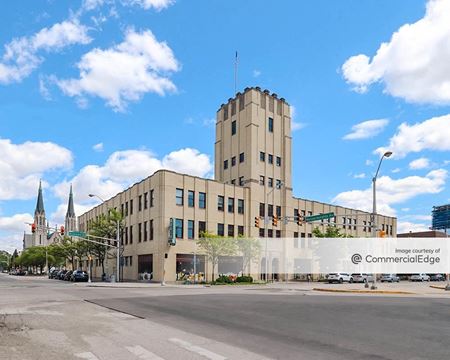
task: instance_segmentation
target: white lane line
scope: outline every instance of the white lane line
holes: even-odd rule
[[[226,360],[227,358],[199,346],[194,345],[186,341],[176,338],[170,338],[169,341],[180,346],[181,347],[189,351],[194,352],[207,358],[211,360]]]
[[[93,353],[89,352],[83,352],[85,353],[81,353],[75,354],[75,356],[83,359],[90,360],[99,360]]]
[[[133,347],[126,347],[126,349],[140,359],[145,360],[164,360],[164,359],[149,351],[143,347],[139,345],[137,345]]]

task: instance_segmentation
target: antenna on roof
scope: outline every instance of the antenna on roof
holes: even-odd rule
[[[237,92],[237,84],[238,66],[238,53],[236,50],[235,54],[235,58],[234,75],[234,94],[238,93]]]

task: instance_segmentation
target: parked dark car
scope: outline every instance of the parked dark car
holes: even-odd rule
[[[68,281],[70,281],[71,277],[71,276],[73,272],[74,271],[70,270],[66,272],[64,276],[63,280]]]
[[[49,272],[48,278],[51,279],[57,278],[56,277],[57,275],[60,270],[58,269],[53,269],[53,270]]]
[[[60,280],[63,280],[65,275],[67,272],[67,270],[61,270],[57,273],[57,277],[56,278]]]
[[[442,274],[431,274],[430,276],[430,280],[433,281],[445,281],[446,279],[444,275]]]
[[[78,282],[78,281],[82,281],[87,282],[89,277],[87,273],[87,272],[81,270],[77,270],[73,272],[71,276],[71,281]]]

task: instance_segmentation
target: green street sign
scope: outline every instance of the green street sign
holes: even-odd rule
[[[77,231],[71,231],[67,234],[70,236],[74,236],[77,237],[86,238],[87,234],[85,232]]]
[[[328,213],[327,213],[315,215],[305,217],[305,222],[309,222],[321,220],[329,219],[333,217],[334,217],[334,213],[332,212]]]

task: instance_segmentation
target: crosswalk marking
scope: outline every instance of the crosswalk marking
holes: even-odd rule
[[[176,338],[170,338],[169,341],[180,346],[181,347],[191,352],[193,352],[203,356],[211,360],[226,360],[226,357],[224,357],[216,353],[210,351],[206,349],[199,346],[194,345],[186,341]]]
[[[99,360],[93,353],[89,352],[83,352],[85,353],[81,353],[75,354],[75,356],[83,359],[90,360]]]
[[[145,360],[164,360],[164,359],[149,351],[143,347],[139,345],[135,345],[137,346],[130,347],[126,347],[126,349],[140,359]]]

